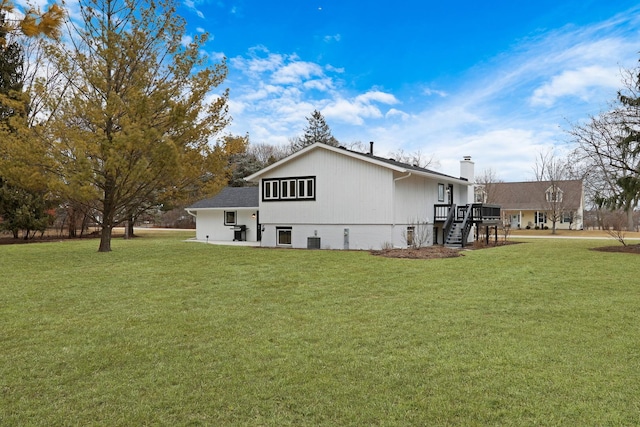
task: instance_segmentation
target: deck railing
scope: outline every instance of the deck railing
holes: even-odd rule
[[[468,222],[477,223],[497,223],[501,217],[501,206],[488,204],[475,203],[470,205],[464,205],[460,206],[445,204],[438,204],[434,205],[434,222],[446,222],[453,212],[453,221],[463,221],[470,207],[470,217],[468,217]]]

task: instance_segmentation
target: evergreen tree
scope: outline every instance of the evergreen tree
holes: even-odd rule
[[[297,151],[309,145],[316,143],[322,143],[336,147],[339,146],[339,142],[332,134],[330,128],[322,115],[319,111],[314,110],[310,117],[306,117],[308,124],[304,130],[304,135],[292,141],[291,145],[292,147],[292,151]]]
[[[228,170],[228,182],[230,187],[243,187],[253,185],[244,180],[244,177],[248,176],[256,172],[262,168],[254,154],[248,151],[249,145],[249,135],[242,136],[230,136],[225,137],[224,144],[225,152],[228,156],[229,165]]]
[[[0,122],[6,123],[8,119],[16,113],[15,102],[19,101],[23,86],[23,70],[24,56],[21,46],[16,42],[7,42],[0,31],[0,38],[6,42],[0,43]],[[3,19],[0,14],[0,21]]]
[[[23,86],[23,73],[24,55],[21,45],[14,41],[7,41],[8,32],[0,31],[0,95],[0,166],[10,164],[11,159],[5,159],[3,145],[8,144],[9,137],[15,138],[19,128],[25,126],[28,105],[22,92]],[[36,191],[24,187],[15,183],[11,183],[0,175],[0,216],[3,220],[0,224],[0,229],[9,230],[16,239],[20,230],[25,230],[24,238],[28,240],[31,231],[44,231],[50,220],[49,216],[46,212],[46,202],[42,191]],[[4,19],[0,13],[0,23]]]
[[[24,232],[23,237],[26,240],[34,236],[30,233],[38,231],[44,232],[49,224],[51,223],[52,217],[46,213],[47,205],[44,195],[18,187],[0,181],[0,216],[2,216],[2,221],[0,224],[0,230],[7,230],[12,232],[14,238],[18,238],[20,229]]]

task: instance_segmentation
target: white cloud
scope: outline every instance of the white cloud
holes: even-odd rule
[[[447,96],[448,94],[444,91],[437,90],[428,88],[426,88],[423,90],[423,94],[428,96],[435,95],[436,95],[443,98]]]
[[[342,73],[346,72],[344,68],[336,68],[329,64],[328,64],[324,67],[327,72]]]
[[[324,41],[328,43],[333,42],[338,42],[341,40],[341,36],[340,34],[337,34],[333,35],[328,35],[323,38]]]
[[[540,105],[549,106],[553,105],[558,98],[569,96],[573,96],[578,97],[588,103],[593,92],[593,88],[604,88],[614,90],[620,86],[620,72],[618,68],[597,66],[588,66],[573,70],[567,70],[558,75],[553,76],[550,82],[546,83],[534,91],[530,101],[532,105]]]
[[[411,115],[403,111],[395,109],[396,108],[390,108],[385,115],[385,118],[390,119],[396,118],[396,117],[403,121],[410,119]]]
[[[19,6],[24,10],[28,10],[29,8],[34,7],[38,8],[41,10],[47,9],[47,5],[51,3],[47,0],[15,0],[15,4]]]
[[[364,104],[368,104],[372,102],[379,102],[385,104],[395,104],[399,102],[394,95],[376,90],[372,90],[360,95],[355,98],[356,102]]]
[[[183,3],[186,7],[196,13],[199,18],[204,19],[204,15],[202,11],[199,10],[196,6],[195,2],[192,0],[184,0]]]
[[[284,55],[270,53],[264,46],[258,46],[250,49],[248,58],[242,57],[235,57],[230,60],[230,65],[241,72],[251,77],[251,78],[260,79],[262,73],[268,72],[272,72],[283,66],[286,58]],[[259,55],[266,54],[266,57]]]
[[[210,58],[216,62],[219,62],[223,60],[226,56],[224,53],[225,52],[218,52],[212,51],[214,52],[207,52],[207,54]]]
[[[333,81],[329,78],[323,78],[317,79],[307,81],[303,83],[304,89],[312,89],[320,91],[327,91],[332,90],[334,86]]]
[[[312,77],[318,77],[323,76],[322,68],[317,64],[309,62],[298,61],[292,62],[279,68],[272,74],[271,79],[274,84],[298,84]]]
[[[326,107],[322,109],[322,114],[328,119],[330,118],[338,121],[355,125],[364,125],[365,119],[372,118],[376,119],[384,117],[381,111],[374,103],[387,104],[394,104],[398,102],[394,95],[375,90],[372,90],[351,99],[339,98],[331,101]]]
[[[364,118],[378,118],[382,116],[382,114],[378,108],[369,104],[364,104],[343,99],[339,99],[334,101],[333,101],[321,111],[325,118],[346,123],[353,125],[364,125]]]

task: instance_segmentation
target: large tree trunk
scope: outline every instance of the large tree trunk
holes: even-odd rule
[[[111,252],[111,243],[112,231],[114,224],[115,214],[114,193],[115,183],[113,178],[108,176],[105,178],[104,191],[104,198],[102,202],[102,215],[103,215],[101,227],[101,238],[98,252]]]
[[[126,221],[125,226],[125,231],[124,238],[126,239],[130,239],[134,237],[134,218],[130,218]]]
[[[627,216],[627,231],[634,231],[635,227],[634,220],[634,212],[633,208],[629,208],[626,212]]]
[[[103,224],[101,231],[101,235],[100,244],[98,252],[110,252],[111,250],[112,225],[109,223],[107,224]]]
[[[76,210],[72,207],[71,207],[67,209],[68,217],[68,234],[69,238],[73,238],[77,237],[76,228]]]

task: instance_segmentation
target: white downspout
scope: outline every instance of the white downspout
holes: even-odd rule
[[[392,190],[393,192],[392,197],[392,201],[393,209],[392,214],[393,218],[392,219],[391,240],[390,240],[393,246],[394,239],[393,238],[396,224],[395,221],[396,209],[395,196],[396,182],[408,178],[412,175],[412,172],[408,172],[408,174],[394,179],[394,185]]]

